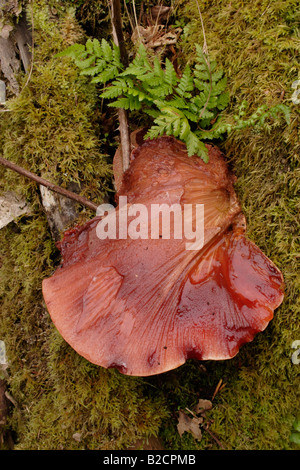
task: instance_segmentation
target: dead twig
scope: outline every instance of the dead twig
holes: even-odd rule
[[[207,423],[206,422],[203,426],[203,428],[215,441],[219,446],[221,448],[224,450],[225,450],[225,448],[218,438],[215,436],[209,428],[209,424]]]
[[[85,198],[77,194],[67,190],[50,182],[39,176],[19,166],[14,163],[9,161],[2,157],[0,157],[0,164],[36,182],[41,185],[46,187],[53,191],[66,197],[72,199],[81,204],[95,211],[96,211],[98,206],[92,202]]]
[[[9,400],[18,410],[19,408],[18,403],[16,401],[6,390],[4,394],[8,401]]]
[[[129,22],[130,22],[131,29],[133,32],[134,28],[134,25],[131,18],[127,5],[126,0],[124,0],[124,8],[128,17]]]
[[[212,402],[213,400],[217,394],[219,392],[225,388],[226,384],[227,383],[223,383],[222,379],[220,379],[216,387],[211,400]]]
[[[112,31],[113,39],[115,43],[120,49],[120,56],[122,64],[127,68],[128,62],[128,57],[125,45],[122,28],[121,11],[120,0],[110,0],[110,13],[111,17]],[[130,155],[131,151],[129,130],[128,117],[126,110],[119,108],[118,113],[120,127],[119,128],[120,132],[121,144],[122,155],[123,169],[123,173],[129,168],[130,162]]]
[[[138,34],[139,38],[140,41],[141,39],[139,30],[139,26],[137,18],[136,8],[135,4],[135,0],[133,0],[133,8],[135,21]]]

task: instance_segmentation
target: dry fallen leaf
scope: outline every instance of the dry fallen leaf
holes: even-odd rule
[[[179,435],[182,436],[184,432],[187,432],[192,434],[194,438],[198,440],[199,441],[201,441],[202,437],[202,433],[200,428],[200,424],[202,424],[204,418],[200,417],[192,417],[192,418],[186,415],[183,411],[179,411],[179,414],[177,428]]]
[[[162,34],[159,36],[154,38],[150,41],[147,44],[147,46],[154,49],[160,47],[169,45],[173,45],[177,43],[179,36],[182,31],[182,29],[181,28],[177,28],[172,31],[169,31],[164,34]]]
[[[134,30],[131,39],[134,43],[141,41],[146,47],[155,49],[156,48],[169,45],[176,44],[183,29],[179,27],[173,30],[165,32],[164,27],[165,26],[158,24],[147,26],[148,27],[137,26]]]
[[[10,33],[13,29],[13,26],[9,25],[10,24],[6,24],[1,28],[0,35],[1,37],[5,39],[8,39]]]
[[[210,400],[204,399],[199,399],[199,400],[195,408],[195,413],[198,414],[199,414],[211,409],[212,407],[212,403]]]
[[[82,437],[82,433],[76,432],[78,433],[74,433],[72,437],[73,437],[73,438],[76,442],[80,442]]]
[[[29,213],[29,208],[26,203],[25,199],[23,199],[15,193],[11,192],[6,192],[0,196],[0,230],[18,217],[27,213]]]
[[[187,411],[194,417],[189,417],[183,410],[179,411],[179,415],[178,419],[177,430],[181,437],[184,432],[188,432],[192,434],[194,438],[200,441],[202,438],[202,432],[200,426],[203,424],[205,416],[205,412],[211,409],[213,405],[211,401],[206,399],[199,399],[198,403],[192,411],[187,408],[186,407]]]
[[[164,6],[160,4],[161,5],[156,5],[151,8],[151,14],[153,18],[153,19],[158,20],[156,19],[162,20],[166,20],[170,14],[171,8],[167,6]]]

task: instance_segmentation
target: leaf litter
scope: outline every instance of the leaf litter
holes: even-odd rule
[[[201,441],[202,437],[202,432],[201,425],[203,428],[205,417],[205,413],[212,408],[212,401],[204,399],[199,399],[199,400],[193,411],[186,408],[187,412],[192,415],[192,417],[188,416],[185,411],[181,410],[179,412],[177,428],[179,435],[182,436],[184,432],[191,433],[196,440]]]
[[[177,431],[181,437],[186,432],[191,434],[196,440],[200,441],[202,440],[203,430],[208,432],[221,448],[224,448],[222,444],[210,430],[209,427],[212,421],[207,420],[206,413],[207,411],[211,410],[213,406],[212,402],[217,394],[218,393],[225,388],[226,384],[221,379],[218,383],[214,392],[211,400],[205,399],[200,398],[195,406],[192,411],[186,407],[185,410],[179,410],[178,415]]]

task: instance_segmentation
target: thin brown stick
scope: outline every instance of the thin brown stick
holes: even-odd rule
[[[135,22],[136,23],[136,27],[138,34],[139,40],[141,40],[141,38],[140,34],[138,21],[137,16],[135,2],[135,0],[133,0],[133,7]]]
[[[221,387],[223,381],[221,380],[223,379],[220,379],[216,387],[212,397],[211,400],[212,402],[213,400],[219,391]]]
[[[129,168],[130,162],[131,147],[129,131],[128,118],[128,114],[125,109],[119,108],[118,110],[119,128],[121,141],[122,161],[123,172],[124,172]]]
[[[9,161],[2,157],[0,157],[0,164],[36,182],[41,185],[46,187],[53,191],[66,197],[72,199],[81,204],[95,211],[96,211],[98,206],[92,202],[85,198],[75,193],[69,191],[48,181],[41,177],[19,166],[14,163]]]
[[[120,49],[120,58],[125,68],[128,64],[128,57],[125,45],[122,28],[120,0],[110,0],[110,7],[113,39],[115,43]],[[129,130],[128,115],[125,109],[119,109],[118,113],[120,128],[121,145],[122,155],[123,169],[124,173],[129,167],[130,163],[130,155],[131,151]]]
[[[203,428],[215,441],[224,451],[225,449],[225,448],[219,439],[210,431],[208,423],[207,425],[204,425]]]
[[[131,18],[127,5],[126,0],[124,0],[124,8],[128,17],[128,19],[130,23],[132,32],[134,31],[134,25]]]

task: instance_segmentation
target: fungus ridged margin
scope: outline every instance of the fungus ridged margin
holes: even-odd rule
[[[256,333],[264,330],[273,317],[273,313],[283,300],[283,277],[278,269],[245,234],[245,220],[233,186],[235,178],[229,171],[222,153],[215,147],[208,145],[209,162],[205,163],[198,157],[188,157],[185,146],[172,137],[162,137],[152,141],[147,141],[132,152],[130,168],[126,171],[116,197],[117,204],[121,196],[126,196],[128,205],[142,204],[150,208],[150,204],[204,204],[204,244],[200,250],[186,250],[186,239],[163,238],[151,239],[98,239],[97,226],[102,217],[96,217],[84,225],[66,232],[60,246],[63,262],[51,277],[43,281],[43,294],[50,315],[58,331],[77,352],[91,362],[106,368],[116,367],[125,375],[146,376],[162,373],[180,366],[189,358],[204,360],[223,360],[233,358],[244,343],[252,341]],[[119,205],[115,213],[120,216]]]

